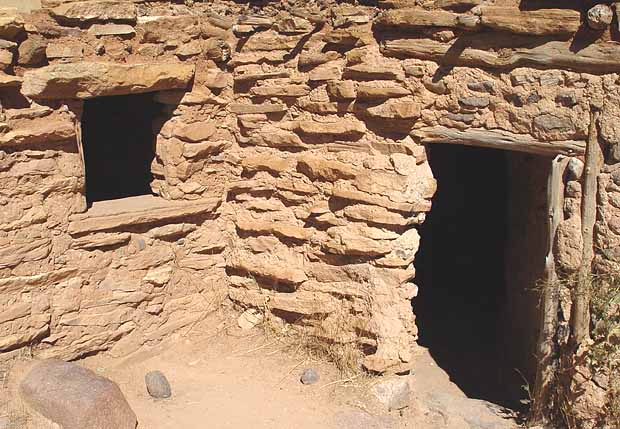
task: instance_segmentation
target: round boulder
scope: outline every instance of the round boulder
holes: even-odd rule
[[[53,359],[37,362],[20,384],[19,391],[22,399],[35,411],[65,429],[111,429],[135,429],[137,422],[136,415],[130,407],[117,384],[110,380],[97,375],[93,372],[74,363]]]
[[[171,388],[169,383],[167,379],[163,373],[159,371],[149,371],[145,376],[145,382],[147,391],[151,397],[160,399],[165,398],[169,398],[171,395]]]

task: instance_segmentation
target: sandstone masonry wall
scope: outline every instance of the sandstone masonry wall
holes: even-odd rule
[[[578,31],[588,31],[577,9],[519,10],[516,1],[437,1],[418,6],[406,1],[380,1],[374,6],[319,2],[267,3],[261,6],[230,2],[171,4],[164,2],[43,0],[43,9],[24,14],[4,9],[0,16],[0,301],[0,353],[33,345],[37,355],[71,359],[102,349],[120,355],[196,322],[227,299],[241,307],[263,308],[330,341],[360,343],[367,354],[364,364],[369,370],[382,371],[408,364],[417,333],[410,301],[416,294],[414,260],[420,239],[415,226],[424,221],[436,188],[423,145],[454,137],[465,143],[485,141],[508,147],[535,148],[536,153],[582,155],[588,130],[591,100],[599,100],[603,108],[600,131],[607,148],[607,170],[600,178],[600,214],[597,225],[597,268],[613,271],[620,262],[620,175],[611,165],[619,159],[619,48],[610,29],[596,33],[596,40],[583,46]],[[152,121],[157,134],[152,189],[157,196],[132,199],[133,206],[99,203],[86,212],[80,124],[83,98],[149,92],[162,107],[162,115]],[[580,224],[578,212],[579,160],[567,186],[567,208],[557,241],[559,264],[568,272],[578,265]]]

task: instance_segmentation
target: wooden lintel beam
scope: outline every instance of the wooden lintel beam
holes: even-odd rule
[[[492,130],[473,128],[462,130],[440,126],[435,126],[416,129],[411,132],[412,137],[420,144],[454,144],[483,147],[523,152],[551,157],[559,155],[576,156],[584,154],[586,145],[584,141],[575,141],[571,140],[546,142],[537,140],[531,136],[523,134],[517,134],[498,129]]]

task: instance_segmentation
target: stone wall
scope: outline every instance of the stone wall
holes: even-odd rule
[[[520,10],[516,1],[435,1],[418,8],[406,1],[379,1],[377,6],[315,2],[248,4],[230,2],[171,4],[167,2],[43,0],[43,9],[26,15],[3,9],[0,16],[0,99],[2,106],[0,153],[0,351],[9,352],[30,344],[38,355],[70,359],[108,348],[118,356],[196,322],[227,299],[244,308],[256,306],[335,342],[358,342],[366,352],[365,367],[378,372],[408,364],[417,334],[410,301],[416,295],[414,257],[420,241],[416,226],[425,219],[436,187],[423,145],[448,141],[508,148],[550,156],[556,154],[583,155],[590,117],[590,100],[602,101],[601,137],[606,144],[609,165],[618,159],[619,48],[610,29],[591,31],[577,9]],[[149,92],[162,107],[162,116],[152,120],[157,136],[152,188],[157,197],[140,197],[124,203],[98,203],[87,211],[79,125],[83,100],[90,97]],[[612,166],[601,178],[597,266],[617,270],[619,184]],[[569,204],[558,245],[564,266],[570,265],[577,249],[578,213]],[[566,192],[578,192],[575,179]]]

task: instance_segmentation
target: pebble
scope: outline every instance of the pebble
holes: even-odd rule
[[[308,385],[316,383],[320,378],[320,377],[317,371],[311,368],[308,368],[303,371],[301,375],[300,380],[304,385]]]
[[[150,396],[156,398],[169,398],[171,395],[171,388],[169,383],[167,379],[163,373],[159,371],[151,371],[145,375],[145,382],[147,390]]]

